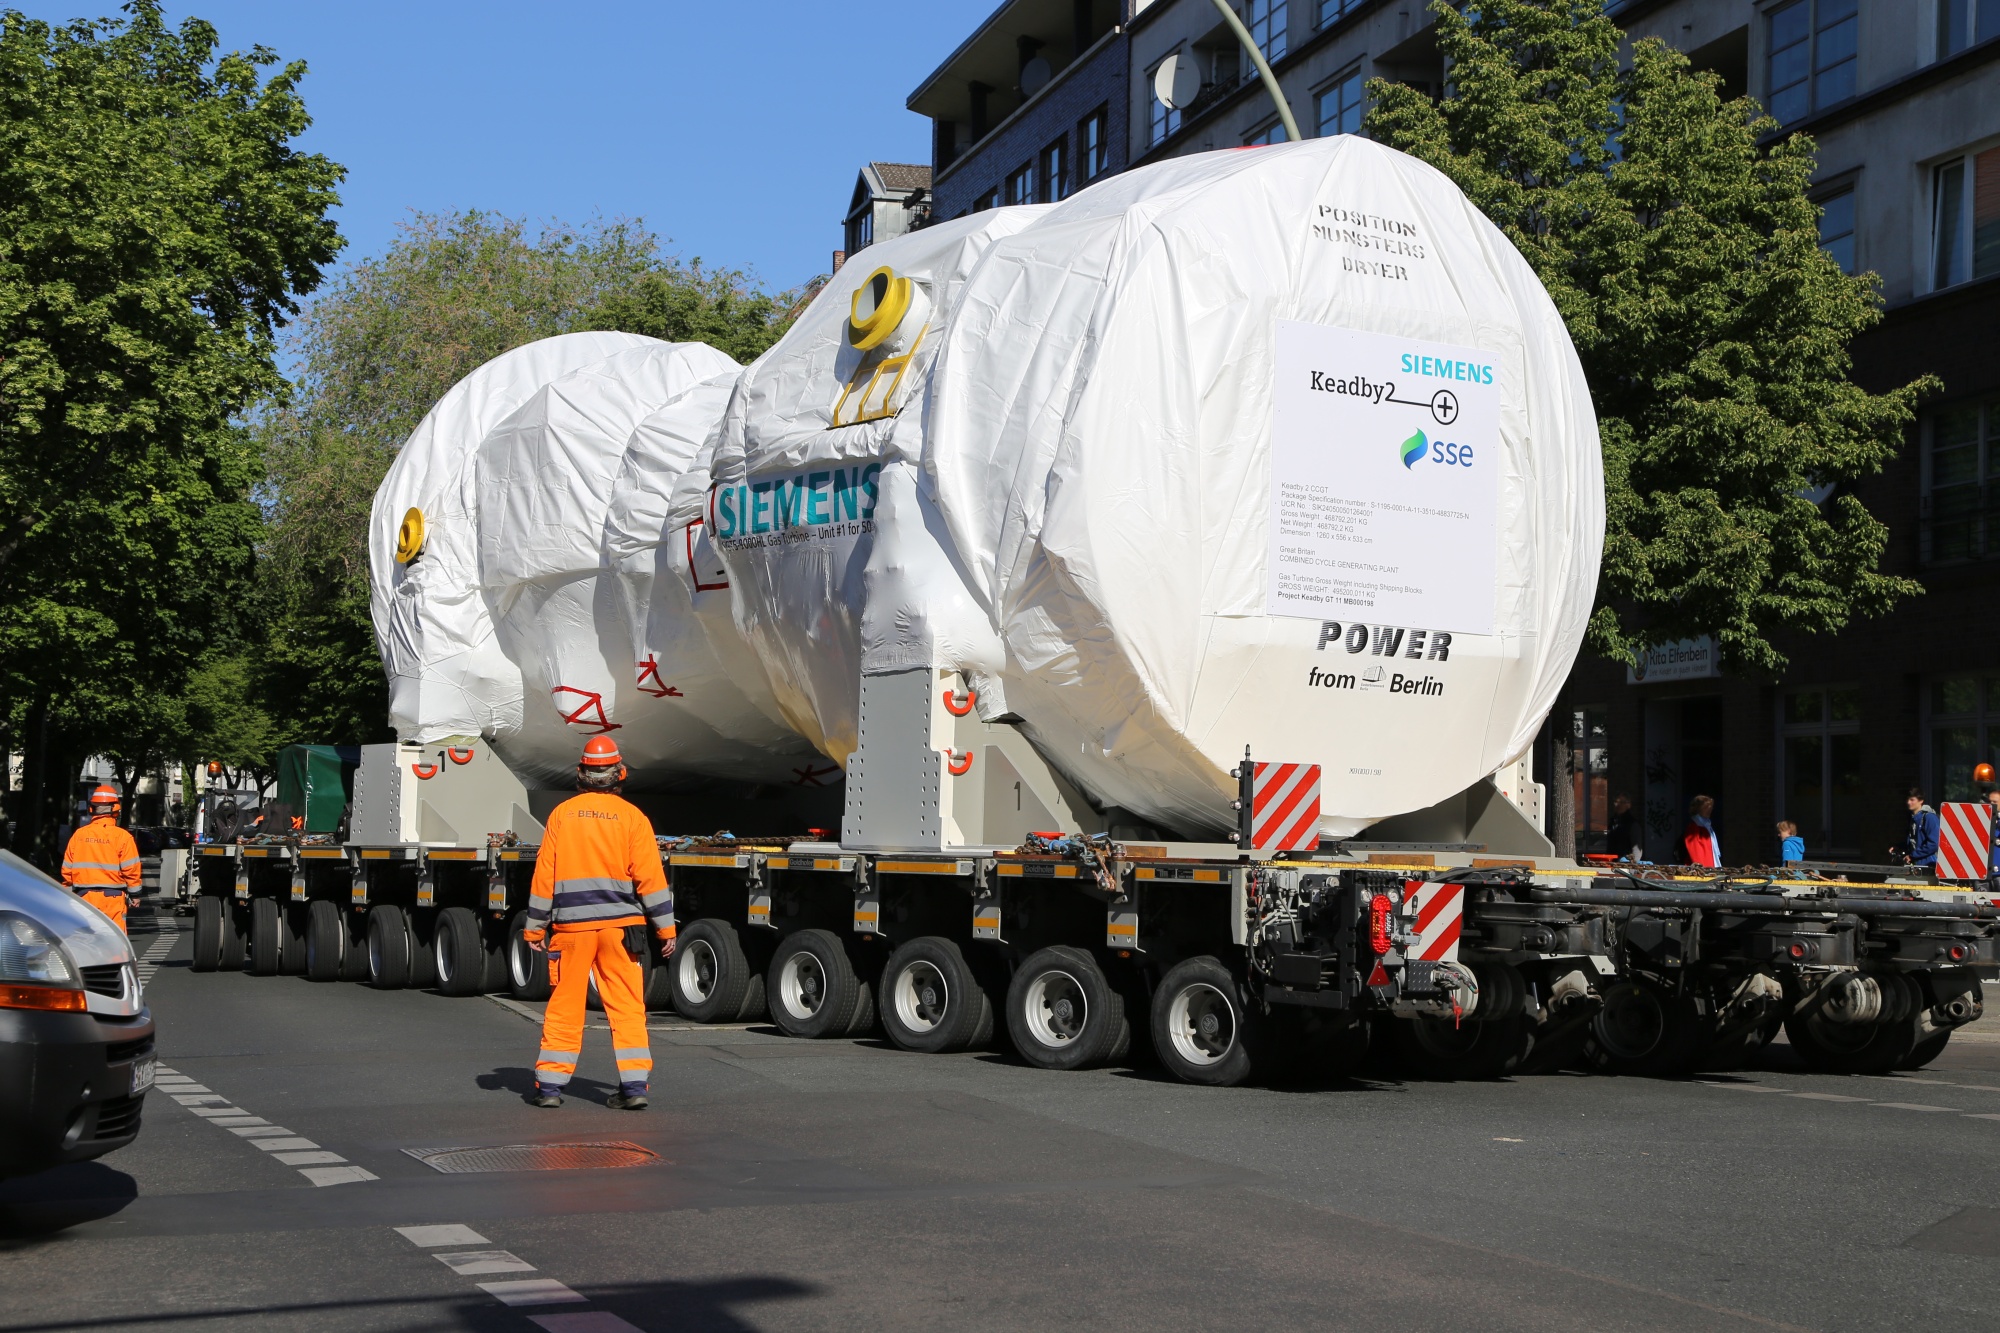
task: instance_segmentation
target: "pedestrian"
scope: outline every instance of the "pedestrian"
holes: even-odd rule
[[[1935,865],[1939,841],[1939,818],[1935,810],[1926,803],[1921,788],[1911,787],[1905,800],[1910,816],[1909,829],[1902,846],[1889,849],[1890,855],[1909,865],[1929,868]]]
[[[88,797],[89,817],[68,839],[61,870],[62,882],[104,913],[128,934],[127,915],[129,897],[138,893],[142,882],[141,860],[134,837],[117,823],[122,801],[117,790],[108,785],[98,785]]]
[[[1714,799],[1706,795],[1697,795],[1690,802],[1689,819],[1684,829],[1683,837],[1686,859],[1684,863],[1693,866],[1720,867],[1719,839],[1712,821],[1715,804]]]
[[[1637,840],[1636,819],[1628,794],[1620,793],[1614,798],[1611,818],[1607,824],[1606,852],[1615,858],[1628,860],[1637,859]]]
[[[1781,864],[1790,864],[1803,861],[1805,857],[1805,844],[1796,824],[1789,820],[1779,820],[1776,826],[1777,832],[1781,839],[1781,847],[1780,860]]]
[[[589,980],[593,974],[610,1025],[620,1089],[606,1101],[612,1109],[637,1110],[647,1107],[651,1070],[642,967],[649,918],[663,958],[673,955],[676,933],[673,903],[650,820],[619,794],[627,774],[615,741],[599,735],[586,744],[575,774],[578,792],[551,812],[537,856],[523,938],[531,949],[546,950],[552,993],[546,1009],[532,1104],[558,1108],[580,1057]]]
[[[1985,788],[1984,799],[1988,806],[1990,823],[1989,844],[1989,883],[1995,891],[2000,891],[2000,787],[1989,785]],[[1982,765],[1986,770],[1986,775],[1989,781],[1993,773],[1989,767]]]

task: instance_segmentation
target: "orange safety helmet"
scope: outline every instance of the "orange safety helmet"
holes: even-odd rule
[[[591,737],[586,743],[579,762],[584,767],[599,768],[622,764],[622,757],[616,743],[607,734]]]
[[[117,790],[107,784],[100,784],[91,793],[88,799],[89,806],[94,813],[103,810],[107,813],[116,813],[121,805],[121,798]]]

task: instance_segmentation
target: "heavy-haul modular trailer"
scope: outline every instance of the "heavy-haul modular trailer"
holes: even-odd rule
[[[1802,879],[1669,877],[1649,872],[1426,864],[1469,857],[1384,853],[1249,860],[1228,845],[1072,845],[1081,855],[866,853],[823,842],[664,850],[682,930],[674,959],[648,975],[648,1001],[702,1023],[769,1019],[794,1037],[850,1036],[876,1027],[904,1049],[945,1052],[986,1044],[1001,1026],[1026,1061],[1056,1069],[1124,1060],[1138,1037],[1174,1075],[1198,1083],[1232,1084],[1284,1066],[1351,1059],[1371,1042],[1393,1041],[1406,1068],[1434,1077],[1489,1077],[1545,1060],[1629,1073],[1669,1073],[1737,1061],[1783,1029],[1807,1063],[1832,1072],[1877,1073],[1924,1064],[1982,1010],[1981,978],[2000,964],[1995,906],[1981,893]],[[449,995],[505,990],[524,1000],[547,996],[546,966],[520,939],[535,848],[246,846],[203,848],[195,965],[438,988]]]

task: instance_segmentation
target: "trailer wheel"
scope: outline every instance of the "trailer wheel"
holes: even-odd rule
[[[1691,1001],[1648,979],[1635,977],[1617,982],[1604,991],[1604,1005],[1591,1021],[1592,1060],[1596,1068],[1608,1073],[1639,1076],[1668,1077],[1686,1072],[1702,1046],[1700,1021]]]
[[[862,986],[840,940],[827,930],[809,929],[792,933],[778,944],[768,971],[767,992],[772,1020],[789,1036],[811,1039],[848,1036],[858,1020]]]
[[[1950,1040],[1953,1028],[1940,1028],[1929,1031],[1917,1041],[1910,1054],[1897,1064],[1897,1070],[1911,1071],[1921,1069],[1936,1059],[1944,1051]]]
[[[379,989],[398,989],[409,985],[410,970],[411,938],[404,912],[393,904],[378,904],[368,914],[366,952],[369,984]]]
[[[485,979],[486,953],[477,916],[468,908],[456,906],[446,908],[438,914],[434,932],[432,954],[438,989],[447,996],[471,996],[481,993]]]
[[[194,915],[191,970],[198,972],[213,972],[219,969],[224,933],[223,924],[226,908],[221,899],[211,894],[202,894],[196,898]]]
[[[347,946],[347,929],[343,914],[337,904],[325,899],[309,903],[307,914],[305,975],[313,982],[332,982],[341,979]]]
[[[546,1001],[551,993],[546,953],[531,949],[523,937],[527,918],[526,908],[516,913],[509,924],[506,947],[508,966],[508,989],[514,999],[525,1002]]]
[[[281,904],[279,927],[279,951],[278,970],[281,975],[303,975],[307,967],[307,934],[309,923],[309,905],[301,903]]]
[[[436,935],[437,912],[429,908],[404,911],[406,928],[409,936],[409,963],[406,985],[419,989],[435,988],[439,981],[435,943]]]
[[[667,979],[667,990],[674,1010],[691,1021],[701,1023],[721,1023],[743,1021],[753,978],[762,990],[762,978],[755,978],[733,924],[717,919],[699,919],[678,934],[676,950],[662,970]]]
[[[1110,986],[1096,960],[1084,950],[1056,945],[1038,951],[1023,962],[1008,989],[1006,1007],[1008,1033],[1018,1053],[1030,1063],[1042,1068],[1071,1070],[1089,1067],[1113,1058],[1113,1052],[1129,1048],[1130,1036],[1122,995]]]
[[[480,990],[489,994],[507,992],[511,990],[510,967],[510,939],[504,921],[498,924],[481,923],[481,936],[484,955],[483,973]]]
[[[890,1041],[905,1050],[928,1053],[950,1053],[985,1045],[991,1039],[993,1027],[992,1005],[954,941],[941,937],[920,937],[897,948],[886,963],[880,986],[882,1024]]]
[[[1915,1054],[1919,1041],[1923,998],[1916,981],[1900,974],[1886,973],[1873,977],[1883,991],[1882,1004],[1886,1017],[1874,1023],[1836,1023],[1819,1010],[1801,1018],[1787,1017],[1784,1028],[1793,1047],[1808,1066],[1818,1072],[1854,1075],[1878,1075],[1890,1073]]]
[[[342,947],[340,980],[365,983],[371,980],[370,953],[368,946],[369,927],[372,917],[367,913],[358,913],[350,910],[341,914],[345,939]]]
[[[1518,1071],[1534,1047],[1532,1027],[1520,1014],[1478,1022],[1468,1020],[1458,1024],[1440,1017],[1421,1016],[1393,1021],[1403,1068],[1421,1078],[1439,1080],[1473,1080],[1503,1077]]]
[[[276,975],[279,970],[281,915],[279,904],[275,900],[267,898],[255,898],[250,905],[249,972],[261,976]]]
[[[1235,1086],[1248,1080],[1256,1068],[1251,1048],[1256,1039],[1256,1017],[1246,1013],[1238,983],[1227,967],[1211,956],[1183,960],[1169,971],[1154,994],[1151,1018],[1153,1045],[1163,1067],[1182,1081],[1213,1086]]]
[[[218,970],[232,971],[244,969],[247,962],[248,930],[247,912],[228,900],[218,899],[222,909],[221,949],[218,958]]]

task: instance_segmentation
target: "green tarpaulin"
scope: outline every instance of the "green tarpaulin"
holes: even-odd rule
[[[351,798],[352,777],[360,759],[359,747],[291,745],[279,752],[277,801],[303,816],[303,831],[311,833],[331,833],[337,829],[345,806]]]

